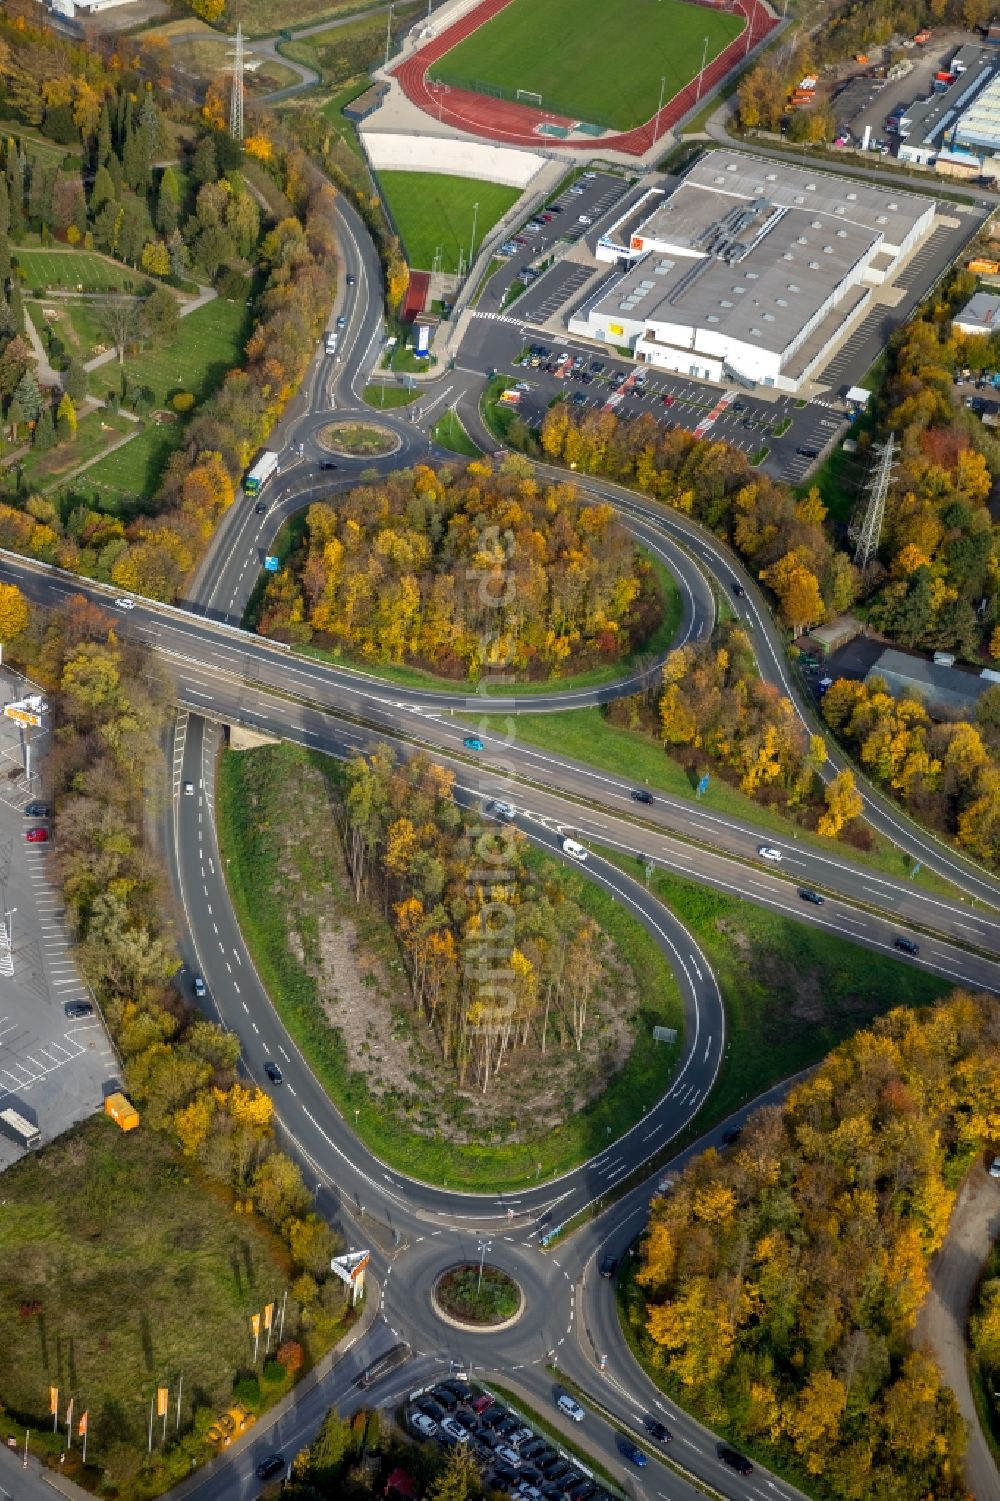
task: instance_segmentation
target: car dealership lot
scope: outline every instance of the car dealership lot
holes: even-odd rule
[[[101,1107],[106,1086],[116,1077],[116,1061],[99,1015],[72,1016],[67,1013],[93,1001],[73,962],[59,894],[52,879],[51,865],[56,829],[49,817],[25,817],[25,808],[43,795],[45,732],[36,732],[33,754],[40,772],[29,787],[24,775],[20,730],[10,719],[0,717],[0,895],[13,940],[10,954],[0,944],[0,1108],[12,1107],[40,1127],[42,1144]],[[6,703],[23,696],[23,682],[4,672],[0,685]],[[8,1166],[22,1154],[19,1146],[0,1135],[0,1167]],[[45,829],[47,839],[29,843],[28,830]]]

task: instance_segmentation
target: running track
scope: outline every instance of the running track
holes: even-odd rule
[[[392,70],[408,99],[424,112],[475,136],[512,145],[569,147],[589,153],[612,150],[640,157],[711,90],[778,23],[761,0],[736,0],[735,7],[748,19],[744,31],[706,67],[699,91],[697,77],[663,106],[657,117],[625,133],[565,140],[539,135],[537,126],[546,123],[571,127],[578,122],[548,114],[520,104],[432,84],[426,76],[430,67],[460,42],[503,10],[512,0],[485,0]]]

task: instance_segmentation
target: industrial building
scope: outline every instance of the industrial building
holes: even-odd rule
[[[932,718],[950,720],[962,717],[974,718],[979,697],[994,684],[992,680],[962,669],[936,664],[919,657],[893,649],[887,649],[881,653],[866,675],[865,681],[870,684],[873,678],[882,679],[893,697],[913,697],[919,699]]]
[[[598,243],[597,257],[616,266],[570,319],[570,331],[613,344],[628,346],[639,360],[697,378],[766,386],[795,393],[829,357],[830,345],[843,339],[869,308],[873,288],[890,281],[934,228],[935,203],[917,195],[725,149],[704,155],[672,190],[653,189],[643,200],[644,215],[637,220],[635,205]]]
[[[929,166],[934,162],[945,145],[951,146],[956,123],[965,111],[996,84],[997,54],[972,43],[959,49],[951,60],[946,76],[953,81],[936,80],[931,95],[908,106],[900,115],[896,127],[900,141],[898,152],[899,159],[917,165]]]
[[[963,333],[971,335],[989,335],[1000,329],[1000,295],[979,290],[953,318],[953,328]]]

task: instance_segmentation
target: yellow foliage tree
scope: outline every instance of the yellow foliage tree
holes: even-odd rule
[[[12,584],[0,584],[0,642],[9,642],[22,633],[27,627],[29,620],[29,605],[18,587]]]
[[[836,838],[847,824],[860,815],[863,809],[863,799],[857,789],[853,772],[846,767],[825,788],[826,810],[817,822],[817,832],[824,837]]]

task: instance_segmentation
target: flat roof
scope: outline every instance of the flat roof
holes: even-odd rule
[[[893,649],[887,649],[881,653],[866,675],[866,683],[874,676],[883,678],[891,690],[910,693],[921,699],[930,710],[936,709],[952,713],[968,712],[974,708],[982,692],[991,685],[989,681],[961,669],[936,665],[924,659]]]
[[[744,209],[748,213],[756,201],[766,200],[776,208],[804,210],[812,218],[853,224],[876,232],[890,244],[899,244],[932,203],[928,197],[826,172],[802,168],[736,151],[716,150],[700,158],[671,193],[655,207],[641,228],[646,236],[701,255],[711,229],[732,210]]]
[[[607,287],[592,309],[612,320],[668,322],[705,329],[782,353],[806,323],[816,314],[852,266],[878,243],[878,233],[847,221],[819,220],[801,210],[788,210],[777,215],[757,249],[735,266],[713,256],[695,259],[652,252]]]

